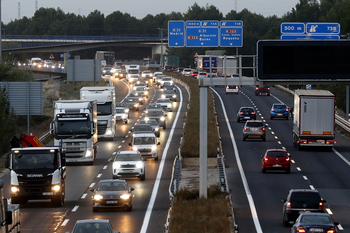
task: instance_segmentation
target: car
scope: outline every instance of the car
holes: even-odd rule
[[[133,93],[137,93],[138,95],[143,97],[148,98],[148,95],[149,93],[146,87],[137,87],[133,92]]]
[[[112,170],[112,175],[113,179],[116,179],[128,177],[136,177],[140,178],[141,181],[144,181],[146,176],[145,175],[145,163],[143,158],[140,153],[141,152],[129,150],[131,151],[118,151],[113,161]]]
[[[113,66],[111,69],[111,73],[113,74],[113,78],[119,78],[119,73],[123,72],[122,71],[121,67],[119,66]]]
[[[270,96],[270,87],[266,85],[262,86],[257,86],[255,91],[255,95],[263,95]]]
[[[133,134],[133,136],[130,143],[128,144],[130,145],[133,151],[139,151],[143,157],[150,158],[154,158],[157,162],[158,158],[158,145],[160,145],[160,144],[157,140],[157,138],[153,132],[149,133],[141,133]]]
[[[154,134],[158,137],[160,137],[160,126],[156,119],[150,119],[146,120],[144,119],[140,121],[140,124],[148,124],[152,127],[153,131]]]
[[[143,72],[142,70],[141,77],[144,78],[152,78],[153,77],[153,73],[149,70],[144,70]]]
[[[260,156],[262,157],[262,173],[266,173],[267,170],[284,170],[287,172],[285,173],[290,173],[291,163],[290,155],[288,155],[287,151],[283,149],[267,149],[264,155]]]
[[[99,232],[108,233],[121,233],[118,231],[114,231],[111,224],[109,220],[103,219],[85,219],[83,220],[77,220],[73,228],[72,233],[101,233]]]
[[[184,68],[185,67],[178,67],[176,71],[177,74],[181,74]]]
[[[134,188],[130,188],[125,180],[106,179],[108,180],[100,180],[95,189],[90,189],[91,192],[93,192],[92,199],[92,206],[93,212],[97,212],[99,210],[103,209],[124,208],[128,211],[132,210],[133,205],[132,201]]]
[[[163,68],[165,72],[172,72],[173,71],[173,67],[170,65],[165,65],[167,66],[163,66],[165,67]]]
[[[139,104],[139,105],[143,105],[145,102],[145,100],[143,96],[138,92],[134,91],[135,92],[130,93],[128,97],[130,98],[134,98],[138,100]]]
[[[173,83],[172,85],[169,83],[164,83],[163,88],[163,90],[173,90],[176,94],[176,87]]]
[[[132,109],[138,111],[139,111],[139,98],[131,97],[126,97],[128,98],[124,99],[124,102],[126,105],[130,110]]]
[[[113,75],[111,71],[112,67],[110,66],[105,66],[102,71],[102,74],[103,76],[108,75]]]
[[[148,112],[148,110],[153,109],[163,110],[163,109],[162,105],[156,103],[152,103],[148,105],[145,111],[145,114],[149,113]]]
[[[192,69],[190,68],[184,68],[182,72],[183,75],[186,76],[191,76]]]
[[[163,88],[164,86],[165,85],[170,84],[168,85],[173,85],[173,81],[171,77],[165,76],[164,78],[163,76],[159,83],[160,87]]]
[[[252,107],[240,107],[240,108],[237,114],[237,122],[239,122],[249,120],[256,120],[256,113],[254,108]]]
[[[270,118],[271,120],[275,118],[285,118],[287,121],[289,117],[289,107],[288,107],[283,103],[274,103],[271,108],[270,111]]]
[[[243,128],[243,141],[244,141],[248,138],[260,138],[264,141],[266,141],[266,126],[263,122],[262,120],[247,120]]]
[[[198,72],[197,79],[202,78],[207,78],[207,73],[205,72]]]
[[[197,76],[199,72],[197,71],[192,71],[191,73],[191,77],[196,78],[197,78]]]
[[[154,84],[158,86],[160,86],[161,81],[163,77],[168,77],[165,75],[159,75],[155,77],[154,80]]]
[[[152,129],[151,125],[147,124],[136,124],[133,128],[132,130],[133,134],[140,133],[152,133],[153,131],[153,127]]]
[[[158,125],[164,129],[166,129],[166,121],[167,113],[166,115],[162,109],[149,109],[147,113],[145,115],[145,119],[146,121],[150,119],[155,119],[160,124]]]
[[[125,107],[116,107],[116,111],[115,116],[116,116],[116,120],[118,121],[122,120],[120,121],[123,121],[126,125],[128,122],[129,115],[128,112],[127,112]]]
[[[291,189],[288,194],[286,199],[280,199],[283,204],[283,226],[290,226],[298,217],[301,211],[302,212],[308,211],[309,212],[324,213],[324,204],[326,201],[322,199],[320,193],[315,189]]]
[[[239,92],[239,86],[237,85],[226,85],[225,90],[226,94],[233,93],[238,94]]]
[[[298,233],[302,232],[306,233],[308,232],[312,233],[315,232],[334,233],[338,233],[337,226],[338,224],[339,226],[339,222],[333,222],[331,216],[327,213],[312,213],[304,212],[306,213],[301,213],[295,222],[291,229],[291,233]]]
[[[164,90],[162,94],[161,93],[161,98],[168,98],[172,101],[175,101],[175,103],[177,99],[177,95],[175,91],[171,90]]]
[[[154,72],[153,75],[153,79],[154,83],[157,76],[161,76],[164,75],[163,72],[159,72],[158,70],[158,72]]]
[[[172,110],[172,103],[170,99],[168,98],[158,98],[156,102],[158,104],[162,106],[164,110],[171,112]]]
[[[147,89],[147,87],[146,83],[139,81],[137,81],[133,86],[133,91],[140,87],[143,87]]]

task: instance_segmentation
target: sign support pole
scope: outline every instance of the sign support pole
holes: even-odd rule
[[[207,98],[208,92],[208,87],[200,86],[200,140],[200,175],[199,173],[200,179],[200,191],[199,196],[205,198],[207,198],[207,129],[208,119],[207,115],[208,111],[208,102]]]

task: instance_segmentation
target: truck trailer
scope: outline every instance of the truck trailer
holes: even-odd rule
[[[16,204],[26,204],[30,200],[50,199],[52,204],[57,207],[62,206],[65,200],[65,186],[66,170],[64,153],[59,147],[20,147],[18,148],[12,148],[10,153],[5,155],[5,167],[9,169],[11,178],[10,191],[11,203]]]
[[[101,63],[104,63],[104,65],[108,65],[112,66],[114,64],[115,56],[115,52],[113,51],[96,51],[95,57],[95,61],[96,60],[106,61]]]
[[[234,74],[238,74],[238,67],[237,58],[233,56],[218,56],[216,60],[217,62],[216,67],[217,65],[217,76],[220,77],[230,77]]]
[[[97,100],[60,100],[58,101],[54,101],[53,106],[54,115],[53,120],[50,125],[50,132],[54,138],[54,145],[62,148],[66,153],[66,163],[87,163],[92,165],[95,160],[97,152],[98,133],[97,120]]]
[[[335,139],[335,96],[330,92],[326,90],[296,90],[294,95],[293,126],[293,131],[292,135],[293,139],[293,145],[299,149],[306,147],[326,147],[331,149],[336,142]]]
[[[116,101],[115,86],[94,86],[90,87],[82,87],[80,90],[80,100],[97,100],[97,116],[98,134],[98,138],[106,138],[110,140],[114,139],[116,131],[116,121],[115,117]]]

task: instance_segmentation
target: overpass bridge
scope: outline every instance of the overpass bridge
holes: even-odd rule
[[[2,53],[22,53],[41,52],[56,53],[54,52],[67,53],[73,51],[103,47],[107,46],[120,47],[152,47],[152,53],[157,53],[160,49],[161,43],[168,44],[168,39],[163,37],[162,40],[159,35],[149,34],[134,34],[132,35],[99,36],[74,36],[52,35],[3,35],[1,40],[2,42]]]

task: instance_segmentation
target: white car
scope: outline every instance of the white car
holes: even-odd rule
[[[239,86],[237,85],[226,85],[225,90],[226,90],[226,94],[232,93],[237,94],[239,93]]]
[[[140,152],[136,151],[118,151],[118,152],[115,157],[113,162],[112,171],[113,179],[116,179],[124,177],[139,177],[141,181],[145,181],[145,163],[142,157]]]
[[[164,75],[163,72],[154,72],[153,75],[153,81],[155,81],[156,77],[162,75]]]
[[[163,77],[160,81],[160,85],[162,89],[164,85],[173,85],[173,81],[171,77],[165,76],[167,77]]]
[[[156,102],[156,104],[158,104],[162,106],[164,110],[169,111],[171,112],[172,110],[172,103],[170,99],[168,98],[158,98]]]
[[[122,120],[120,121],[123,121],[126,125],[128,122],[129,115],[128,112],[125,107],[116,107],[116,115],[115,113],[116,121]]]
[[[138,81],[133,85],[133,90],[134,92],[137,88],[142,87],[146,88],[147,90],[147,86],[146,83]]]
[[[149,70],[144,70],[141,75],[142,78],[152,78],[153,77],[153,73]]]
[[[186,76],[191,76],[191,70],[192,72],[191,68],[185,68],[184,70],[183,68],[182,74]]]
[[[143,157],[145,157],[154,158],[157,162],[158,158],[158,145],[160,144],[157,140],[156,134],[152,133],[139,133],[133,135],[132,140],[129,144],[132,148],[133,151],[137,151],[140,152]]]
[[[207,78],[207,73],[205,72],[199,72],[197,76],[197,79],[202,78]]]

